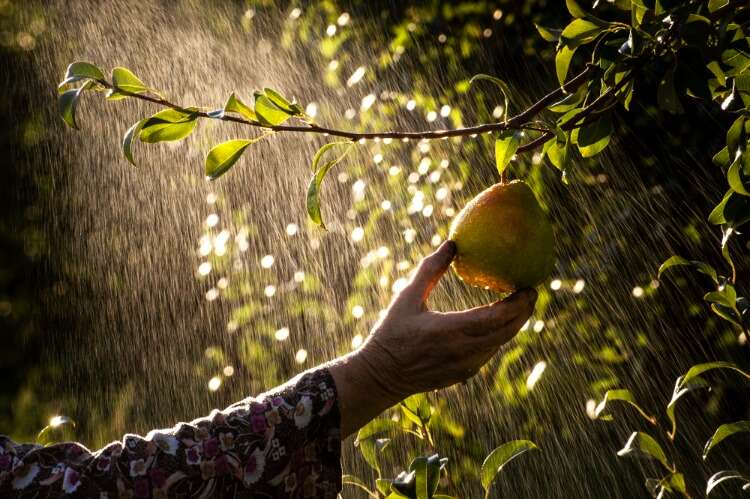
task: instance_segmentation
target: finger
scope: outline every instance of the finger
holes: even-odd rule
[[[533,310],[537,295],[536,291],[532,289],[517,291],[507,298],[489,305],[482,306],[467,310],[455,312],[449,312],[441,314],[443,319],[443,327],[449,330],[459,331],[470,336],[480,336],[489,334],[515,321],[522,316],[524,322]]]
[[[401,292],[401,300],[413,307],[420,307],[426,300],[432,290],[449,266],[456,252],[456,247],[453,241],[447,240],[437,250],[422,260],[416,269],[408,283]]]
[[[522,313],[517,316],[510,322],[498,330],[482,336],[475,337],[479,344],[479,348],[486,352],[485,357],[482,361],[482,365],[487,362],[493,357],[500,347],[508,342],[516,336],[528,319],[533,309],[531,306],[528,313]]]

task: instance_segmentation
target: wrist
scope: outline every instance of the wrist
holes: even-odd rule
[[[374,342],[367,342],[363,347],[356,351],[334,360],[327,366],[336,384],[339,400],[338,400],[341,416],[342,436],[345,437],[355,432],[385,410],[397,403],[407,396],[394,384],[390,380],[393,368],[383,361],[379,347],[375,347]]]

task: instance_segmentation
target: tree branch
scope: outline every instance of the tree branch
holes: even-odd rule
[[[116,89],[118,93],[173,109],[184,113],[193,114],[203,118],[216,119],[243,124],[277,132],[312,133],[344,138],[354,141],[381,139],[400,139],[406,141],[410,140],[435,139],[474,135],[510,129],[520,129],[547,132],[543,129],[527,123],[549,105],[576,89],[586,82],[594,67],[589,65],[580,73],[560,87],[544,96],[524,111],[504,122],[483,124],[473,126],[444,130],[362,132],[356,132],[325,127],[312,123],[305,125],[279,125],[275,126],[265,125],[239,117],[227,115],[219,116],[212,116],[204,111],[197,111],[180,106],[162,98],[128,91],[115,86],[106,80],[96,80],[105,88]]]

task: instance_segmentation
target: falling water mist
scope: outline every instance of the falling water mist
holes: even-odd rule
[[[48,380],[66,394],[57,409],[79,419],[79,439],[94,448],[127,432],[141,433],[193,418],[268,388],[299,371],[356,347],[417,259],[446,236],[444,226],[465,201],[497,180],[486,139],[419,144],[361,144],[325,182],[322,207],[330,230],[326,233],[307,223],[304,202],[310,159],[326,137],[279,134],[251,147],[234,169],[215,183],[203,180],[203,158],[211,145],[256,133],[235,124],[203,120],[188,141],[156,146],[137,144],[135,169],[122,158],[119,143],[127,127],[158,109],[138,101],[110,102],[88,95],[79,107],[80,132],[68,131],[56,115],[54,88],[69,61],[88,60],[106,68],[123,65],[180,104],[219,107],[233,90],[249,98],[255,88],[276,87],[306,105],[314,101],[319,121],[346,127],[368,126],[365,113],[375,100],[399,102],[394,96],[410,93],[409,82],[398,75],[420,70],[434,77],[436,95],[448,85],[438,67],[423,67],[407,52],[400,63],[405,70],[364,78],[388,43],[386,36],[353,48],[340,63],[341,86],[324,84],[328,64],[303,39],[283,48],[284,26],[295,17],[290,7],[272,16],[226,4],[185,0],[167,8],[159,2],[55,2],[47,7],[51,34],[20,81],[47,82],[48,90],[32,97],[33,106],[44,109],[52,142],[37,158],[54,180],[46,196],[45,231],[67,277],[47,311],[67,325],[44,353],[64,367],[56,380]],[[686,199],[680,185],[655,185],[637,162],[643,143],[614,143],[596,166],[571,170],[567,185],[537,158],[515,172],[526,175],[550,213],[558,238],[558,268],[526,330],[472,382],[440,392],[440,400],[469,444],[485,454],[507,439],[534,437],[542,449],[498,485],[499,493],[530,497],[590,497],[603,489],[620,498],[641,487],[641,473],[613,457],[635,421],[627,417],[604,428],[591,421],[591,384],[602,378],[636,389],[646,405],[663,406],[673,380],[685,367],[702,322],[681,313],[686,297],[654,280],[659,263],[679,249],[689,253],[693,243],[677,230],[675,220],[703,219],[702,208],[721,195],[702,157],[660,157],[704,189],[701,199]],[[522,65],[507,65],[515,109],[521,109],[555,85],[552,75],[528,75]],[[496,299],[483,291],[468,289],[451,274],[435,293],[430,306],[443,310],[464,308]],[[410,130],[439,127],[440,107],[432,120],[401,105],[388,127]],[[371,472],[346,441],[344,470],[366,477]],[[370,287],[355,284],[363,268],[377,268],[372,283]],[[464,466],[460,450],[440,447],[456,467]],[[582,366],[579,357],[615,359],[597,366]],[[465,497],[477,497],[477,484],[460,484]],[[400,442],[391,450],[405,462],[409,449]],[[414,194],[421,184],[432,185],[427,198]],[[378,210],[378,222],[369,224],[363,212]],[[643,335],[657,346],[642,347]],[[653,306],[665,311],[654,319]]]

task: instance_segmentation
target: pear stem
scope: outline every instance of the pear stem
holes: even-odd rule
[[[503,170],[503,171],[501,174],[500,184],[503,185],[503,184],[507,184],[508,182],[507,170]]]

